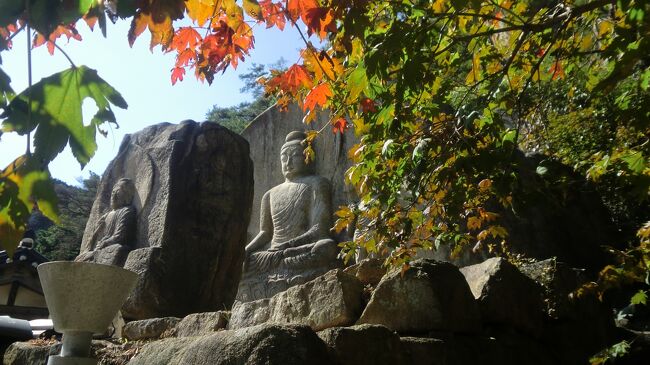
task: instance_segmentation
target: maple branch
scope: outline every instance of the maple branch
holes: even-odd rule
[[[19,28],[11,35],[5,40],[5,42],[9,42],[10,41],[18,34],[28,25],[24,24]],[[28,38],[29,40],[29,35]]]
[[[335,81],[327,74],[327,71],[325,71],[325,66],[324,68],[321,64],[317,54],[314,51],[314,47],[307,39],[300,29],[293,20],[291,22],[296,28],[297,31],[298,29],[298,34],[300,34],[300,37],[307,47],[307,48],[314,56],[314,60],[315,58],[316,62],[325,76],[326,77],[331,81]]]
[[[458,16],[462,16],[475,17],[490,20],[499,21],[510,25],[515,26],[516,24],[508,20],[493,15],[467,12],[454,12],[452,13],[446,12],[444,13],[434,13],[433,16],[436,16],[448,18],[452,18]]]
[[[489,36],[501,33],[510,32],[519,30],[527,32],[533,32],[538,33],[559,24],[567,22],[583,14],[597,9],[606,5],[611,4],[611,0],[600,0],[578,6],[563,13],[545,22],[537,23],[525,23],[508,27],[500,28],[493,28],[485,31],[463,36],[451,38],[457,41],[466,41],[471,40],[477,37]]]
[[[204,38],[206,38],[208,35],[212,26],[213,20],[216,15],[218,6],[219,6],[221,2],[220,1],[216,1],[213,7],[213,10],[212,15],[208,24]]]
[[[66,57],[72,68],[76,68],[76,66],[68,54],[58,45],[53,41],[49,41],[48,39],[48,42],[52,43],[54,46],[56,48]]]

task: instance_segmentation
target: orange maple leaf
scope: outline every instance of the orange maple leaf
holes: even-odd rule
[[[283,89],[284,89],[292,94],[295,94],[300,86],[308,87],[312,81],[311,77],[306,71],[305,66],[295,64],[286,71],[284,75],[285,81],[283,85]]]
[[[171,79],[172,85],[176,85],[175,84],[178,80],[183,81],[183,78],[185,73],[185,69],[181,67],[176,67],[172,70]]]
[[[556,60],[549,68],[548,72],[552,74],[552,80],[563,79],[567,76],[566,75],[563,67],[559,60]]]
[[[37,33],[34,38],[32,44],[34,48],[41,46],[45,43],[49,52],[52,56],[54,53],[55,47],[55,43],[57,39],[64,35],[66,36],[68,41],[72,38],[78,41],[82,40],[81,36],[76,29],[74,25],[60,25],[48,36],[47,40],[41,33]]]
[[[189,65],[191,61],[196,60],[196,52],[193,50],[188,48],[183,51],[178,53],[176,61],[176,67],[182,67],[187,66]]]
[[[270,0],[263,0],[259,2],[262,12],[262,17],[265,19],[267,28],[270,28],[275,25],[281,30],[283,30],[286,23],[285,15],[284,10],[281,3],[274,3]]]
[[[310,9],[318,8],[319,6],[317,0],[287,0],[287,8],[289,20],[291,20],[294,24],[300,17],[306,25],[308,23],[310,18],[308,18],[307,14]]]
[[[186,49],[195,49],[197,45],[201,42],[202,38],[200,34],[192,27],[181,27],[175,32],[169,48],[170,50],[175,49],[180,52]]]
[[[339,133],[343,134],[344,133],[346,128],[347,128],[347,122],[344,117],[339,117],[337,120],[332,123],[333,127],[333,133]]]
[[[304,87],[309,87],[313,81],[311,77],[303,65],[294,64],[289,69],[284,72],[276,70],[271,70],[271,78],[265,83],[265,89],[267,93],[271,93],[279,91],[295,96],[301,86]]]
[[[307,111],[307,109],[311,109],[313,111],[317,105],[322,108],[326,103],[329,97],[333,95],[331,90],[328,84],[324,83],[311,89],[309,93],[306,97],[304,101],[303,107],[303,111]]]

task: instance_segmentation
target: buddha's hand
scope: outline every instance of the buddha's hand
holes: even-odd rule
[[[289,240],[289,241],[279,244],[274,247],[274,249],[280,251],[285,250],[289,248],[294,247],[294,242],[293,240]]]

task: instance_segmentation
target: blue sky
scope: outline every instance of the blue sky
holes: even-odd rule
[[[130,20],[120,20],[115,24],[108,23],[108,37],[104,39],[98,28],[92,33],[82,21],[77,26],[84,40],[80,42],[72,40],[68,43],[63,39],[57,41],[77,65],[85,65],[98,71],[100,76],[118,90],[129,104],[128,110],[114,109],[120,129],[110,129],[107,139],[98,134],[98,151],[83,172],[67,147],[50,165],[51,175],[70,184],[77,184],[78,177],[87,177],[90,171],[102,174],[108,163],[116,155],[123,136],[140,130],[146,126],[162,122],[177,123],[186,119],[203,120],[207,111],[215,104],[222,107],[235,105],[251,99],[250,95],[239,93],[242,84],[236,75],[246,72],[251,63],[272,64],[282,57],[290,64],[298,61],[298,49],[304,46],[298,32],[288,25],[283,32],[274,28],[266,30],[263,24],[254,26],[255,46],[250,57],[235,70],[231,69],[216,77],[212,85],[197,81],[189,71],[184,80],[172,86],[170,80],[170,72],[174,62],[174,54],[163,54],[159,46],[150,53],[148,31],[138,38],[131,49],[128,44],[127,36]],[[13,50],[2,52],[2,68],[12,79],[12,86],[17,93],[27,87],[27,47],[24,32],[14,38]],[[32,73],[34,82],[69,67],[67,59],[57,50],[51,57],[45,46],[32,50]],[[26,137],[6,132],[0,139],[0,169],[4,167],[25,151]]]

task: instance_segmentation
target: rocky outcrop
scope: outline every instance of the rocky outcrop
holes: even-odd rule
[[[136,192],[133,201],[137,216],[136,241],[128,244],[131,250],[123,266],[141,275],[139,281],[123,308],[124,318],[137,319],[170,316],[182,317],[190,313],[210,311],[219,308],[229,308],[234,300],[240,275],[253,194],[253,167],[249,155],[248,143],[241,137],[214,123],[186,121],[176,125],[165,123],[152,126],[124,138],[117,157],[111,162],[104,174],[85,230],[81,253],[90,252],[93,234],[102,217],[110,208],[111,189],[120,178],[130,178],[135,184]]]
[[[353,276],[348,274],[337,268],[305,284],[292,287],[268,299],[263,299],[251,302],[237,302],[233,308],[229,325],[229,329],[236,329],[263,323],[295,323],[307,325],[316,331],[331,327],[349,325],[355,322],[362,310],[362,297],[363,285]]]
[[[513,265],[502,258],[491,258],[482,263],[460,268],[461,273],[465,276],[471,290],[479,305],[483,324],[503,326],[517,329],[537,337],[541,334],[544,314],[543,307],[541,286],[531,279],[523,274]]]
[[[195,313],[184,317],[176,327],[176,337],[182,337],[199,336],[208,334],[226,328],[228,321],[228,313],[221,311],[215,312]]]
[[[420,260],[415,262],[404,272],[394,271],[384,276],[373,293],[369,302],[357,323],[380,324],[401,333],[419,333],[431,331],[474,332],[480,330],[480,321],[479,310],[471,291],[467,283],[457,267],[449,263],[429,260]]]
[[[175,317],[165,317],[163,318],[155,318],[143,320],[133,321],[126,324],[123,329],[123,336],[128,339],[131,340],[156,339],[161,337],[165,333],[171,334],[172,331],[180,321],[180,319]]]
[[[141,350],[128,364],[132,365],[220,365],[243,364],[292,365],[329,365],[333,363],[326,346],[309,327],[297,325],[275,325],[268,324],[232,331],[221,331],[204,337],[188,337],[163,340],[146,345]]]

